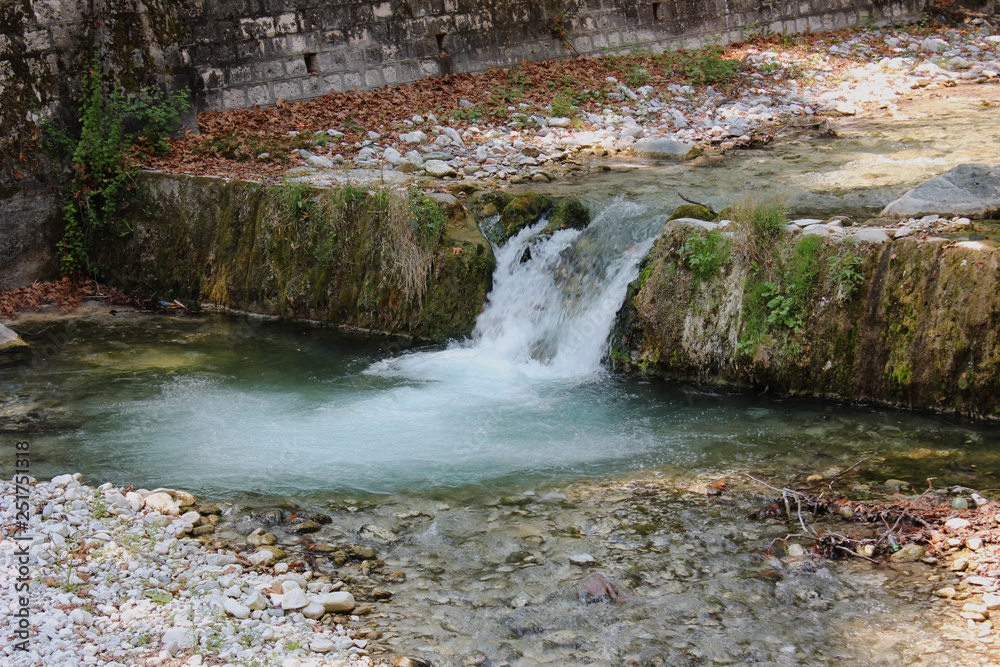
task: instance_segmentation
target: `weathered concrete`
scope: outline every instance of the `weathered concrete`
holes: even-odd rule
[[[686,239],[706,232],[676,221],[667,223],[619,315],[613,358],[624,368],[677,380],[952,412],[995,419],[1000,418],[1000,265],[997,252],[982,244],[966,243],[956,247],[910,239],[850,243],[787,235],[767,250],[771,275],[755,274],[735,251],[717,275],[701,280],[692,273]],[[854,268],[860,275],[853,291],[845,288],[843,265],[833,258],[849,253],[863,261]],[[773,284],[770,293],[760,289],[765,280]],[[806,253],[800,244],[817,243]]]
[[[27,284],[37,279],[57,278],[58,268],[54,252],[62,227],[59,215],[59,199],[57,191],[50,191],[35,182],[29,181],[20,186],[0,186],[0,291]]]
[[[112,267],[111,282],[169,299],[182,298],[265,315],[318,321],[438,341],[470,333],[491,286],[495,263],[491,248],[462,204],[422,200],[411,209],[406,194],[393,194],[385,190],[347,186],[328,190],[294,186],[267,189],[259,184],[221,179],[146,173],[140,177],[142,198],[128,219],[133,231],[126,238],[108,238],[98,262]]]

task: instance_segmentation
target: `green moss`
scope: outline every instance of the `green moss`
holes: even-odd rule
[[[667,220],[673,220],[681,218],[690,218],[707,221],[712,221],[716,219],[715,212],[701,205],[685,204],[676,208]]]
[[[500,224],[503,229],[506,238],[510,238],[526,227],[538,222],[552,207],[552,201],[549,197],[536,193],[527,193],[514,198],[504,207],[500,220]]]
[[[565,197],[557,200],[553,206],[549,215],[550,221],[545,230],[551,232],[563,229],[583,229],[591,222],[592,214],[590,210],[582,201],[575,197]]]

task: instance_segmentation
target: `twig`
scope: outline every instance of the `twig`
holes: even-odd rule
[[[696,205],[701,207],[709,211],[712,215],[716,215],[717,213],[712,207],[706,204],[692,200],[686,197],[679,192],[678,191],[678,196],[684,201],[690,204]]]

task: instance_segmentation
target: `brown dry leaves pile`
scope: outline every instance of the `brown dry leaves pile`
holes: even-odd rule
[[[107,296],[114,304],[124,298],[120,291],[106,287],[93,280],[75,280],[67,277],[53,282],[37,282],[17,288],[0,292],[0,319],[13,319],[19,312],[34,310],[46,305],[53,305],[63,312],[73,312],[86,297]]]

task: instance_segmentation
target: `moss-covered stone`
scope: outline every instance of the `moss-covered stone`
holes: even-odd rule
[[[458,203],[441,205],[427,198],[409,203],[385,191],[351,187],[319,191],[302,185],[271,190],[254,183],[147,173],[141,175],[141,195],[127,223],[134,230],[127,238],[109,239],[102,259],[116,283],[169,298],[185,298],[273,316],[306,319],[433,340],[464,335],[470,333],[491,285],[495,262],[490,245],[480,233],[471,215]],[[412,218],[399,218],[401,207],[415,206]]]
[[[552,201],[549,197],[536,193],[525,193],[514,198],[508,202],[501,213],[500,224],[506,238],[511,238],[524,228],[538,222],[552,207]]]
[[[691,218],[699,220],[712,221],[716,220],[716,214],[709,209],[703,206],[692,204],[684,204],[677,207],[668,219],[673,220],[681,218]]]
[[[563,229],[583,229],[592,221],[592,211],[580,200],[575,197],[565,197],[556,200],[549,214],[550,220],[544,231],[551,232]]]
[[[742,387],[769,388],[774,391],[962,413],[982,417],[1000,417],[1000,267],[997,252],[903,239],[884,243],[850,243],[827,240],[805,253],[792,235],[782,237],[774,247],[770,274],[760,275],[736,253],[718,276],[695,282],[683,255],[685,238],[702,232],[667,222],[620,314],[613,342],[613,361],[624,368],[681,380]],[[834,259],[850,252],[862,262],[854,267],[861,280],[851,290],[844,290],[844,264]],[[755,317],[764,322],[752,344],[747,344],[747,336]],[[800,310],[778,311],[798,295],[804,296]],[[770,282],[768,299],[753,301],[763,281]]]

